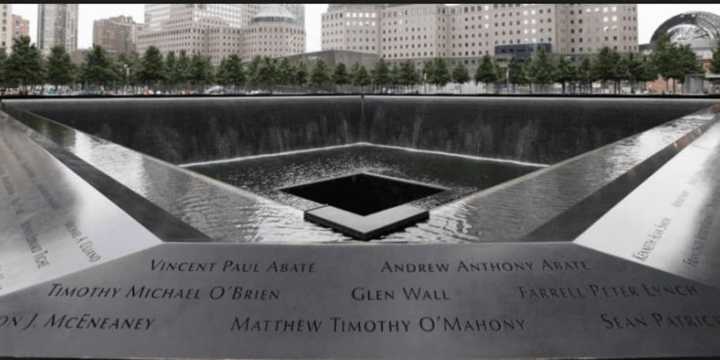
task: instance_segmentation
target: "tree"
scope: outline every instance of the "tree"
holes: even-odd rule
[[[464,63],[460,62],[454,67],[452,74],[452,80],[457,83],[461,84],[461,85],[471,80],[467,69],[463,64]]]
[[[442,57],[433,59],[431,78],[431,83],[439,87],[443,87],[451,80],[450,75],[446,61]]]
[[[178,77],[178,65],[176,56],[174,51],[170,51],[165,57],[163,68],[163,77],[165,85],[171,88],[176,86],[179,82]]]
[[[93,45],[88,51],[86,55],[85,60],[81,67],[81,76],[83,83],[90,85],[91,87],[100,86],[107,87],[117,80],[117,73],[114,69],[114,63],[101,46],[97,45]]]
[[[417,71],[416,71],[414,63],[406,61],[401,64],[400,69],[400,84],[407,86],[412,86],[417,84],[419,80]]]
[[[47,59],[47,78],[46,76],[47,83],[54,85],[56,89],[60,86],[65,85],[69,85],[73,83],[76,73],[75,65],[72,63],[69,55],[62,46],[56,46],[51,49],[51,52]]]
[[[349,78],[346,67],[344,63],[339,63],[339,64],[335,66],[332,77],[332,82],[336,85],[341,85],[339,86],[345,85],[349,83]]]
[[[6,48],[0,48],[0,91],[4,91],[7,86],[7,82],[5,70],[5,66],[7,61],[7,55],[5,49]],[[1,92],[0,96],[2,96]]]
[[[434,76],[434,64],[432,60],[428,60],[423,63],[422,74],[422,80],[425,90],[425,94],[427,91],[427,84],[431,83]]]
[[[310,84],[315,87],[322,87],[327,85],[330,81],[330,77],[329,70],[325,62],[321,60],[317,60],[313,68],[310,78]]]
[[[622,64],[621,68],[626,72],[627,78],[630,83],[631,91],[632,94],[635,94],[636,90],[636,84],[640,81],[645,71],[643,58],[634,53],[629,53],[622,58]]]
[[[385,86],[390,83],[389,69],[387,65],[384,60],[385,59],[380,58],[376,63],[372,72],[372,82],[375,87],[379,87],[381,88]]]
[[[674,70],[671,77],[677,81],[673,83],[674,88],[672,92],[675,92],[675,83],[678,81],[683,83],[688,75],[699,73],[701,73],[703,70],[695,54],[688,44],[675,47],[675,57],[674,55],[675,63]]]
[[[214,74],[213,67],[211,63],[209,58],[198,54],[194,54],[191,59],[191,64],[190,75],[189,79],[192,85],[202,92],[207,84],[213,82],[214,78]]]
[[[182,84],[184,88],[191,79],[192,67],[192,60],[187,54],[185,50],[181,50],[178,58],[176,68],[176,73],[173,75],[175,83]]]
[[[9,85],[14,87],[19,86],[23,92],[27,93],[27,86],[35,85],[43,82],[44,78],[44,66],[41,54],[35,45],[30,43],[30,38],[25,35],[15,39],[12,48],[12,53],[6,61],[4,66],[5,78]]]
[[[477,83],[483,83],[486,91],[489,84],[497,80],[497,74],[495,66],[490,56],[488,55],[484,55],[481,61],[476,70],[474,77],[474,81]]]
[[[577,74],[578,79],[581,83],[581,87],[587,91],[592,94],[592,84],[594,80],[592,69],[592,65],[591,61],[589,57],[584,57],[578,69]]]
[[[238,55],[234,54],[222,60],[217,72],[217,78],[220,83],[227,86],[232,86],[236,88],[243,85],[246,79],[245,74],[241,60]]]
[[[646,56],[644,56],[642,60],[642,66],[640,74],[637,80],[644,82],[655,81],[658,77],[658,72],[653,63],[651,59]]]
[[[669,87],[669,79],[675,75],[675,61],[674,57],[676,54],[675,45],[670,40],[669,36],[666,34],[662,34],[656,43],[653,52],[652,59],[654,67],[656,68],[658,72],[665,80],[667,90]]]
[[[554,76],[554,67],[547,54],[544,48],[539,48],[534,54],[528,66],[527,71],[528,78],[531,84],[531,91],[533,84],[537,84],[541,86],[542,91],[545,85],[552,83]]]
[[[400,69],[397,63],[393,63],[389,70],[389,84],[394,88],[395,88],[400,84],[401,78],[400,73]]]
[[[308,81],[308,72],[306,64],[304,62],[300,62],[295,68],[294,75],[294,84],[301,86],[304,86]]]
[[[247,67],[247,72],[248,81],[251,86],[258,86],[258,71],[260,68],[260,62],[262,62],[262,58],[258,55],[253,58],[250,62]]]
[[[159,82],[164,80],[164,66],[163,57],[159,50],[155,46],[150,46],[143,55],[141,62],[141,71],[139,75],[140,81],[146,85],[153,86]]]
[[[712,60],[710,66],[710,71],[715,74],[720,74],[720,40],[718,46],[713,52]]]
[[[509,81],[513,86],[513,93],[515,90],[514,86],[519,85],[523,85],[528,83],[528,80],[525,67],[522,61],[514,57],[513,57],[510,62],[508,66],[508,73]]]
[[[258,66],[256,80],[258,84],[262,87],[266,89],[271,89],[276,83],[277,72],[276,69],[276,61],[268,56],[262,58],[262,60]]]
[[[608,47],[603,47],[597,55],[593,64],[592,69],[594,79],[601,80],[603,88],[605,88],[606,82],[612,80],[616,80],[619,70],[618,66],[620,58],[619,54]]]
[[[502,67],[496,62],[494,60],[493,65],[493,67],[495,71],[495,81],[494,92],[497,93],[498,91],[498,85],[503,83],[507,80],[506,77],[506,69]]]
[[[363,88],[371,83],[371,79],[365,67],[357,63],[355,63],[351,69],[351,81],[354,86],[359,86]]]
[[[566,83],[576,81],[577,77],[577,70],[572,62],[565,57],[561,56],[558,61],[553,77],[555,81],[561,83],[562,87],[562,93],[565,94],[566,92]]]
[[[293,83],[293,68],[288,59],[284,57],[277,66],[276,71],[277,72],[276,76],[276,80],[279,85],[289,85]]]
[[[139,79],[139,75],[142,69],[141,61],[139,56],[135,51],[127,54],[124,53],[119,55],[117,61],[115,61],[115,71],[116,75],[124,86],[135,86],[141,83]]]

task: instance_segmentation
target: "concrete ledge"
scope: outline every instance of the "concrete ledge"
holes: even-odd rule
[[[366,216],[362,216],[331,206],[325,206],[304,212],[304,218],[309,221],[325,226],[329,227],[357,239],[366,241],[407,227],[428,219],[429,215],[427,210],[408,205],[401,205]]]

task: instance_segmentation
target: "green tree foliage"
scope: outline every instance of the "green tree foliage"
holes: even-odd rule
[[[350,82],[346,67],[344,63],[340,63],[335,66],[332,77],[332,82],[337,85],[341,85],[340,86],[348,84]]]
[[[619,66],[620,60],[620,56],[616,51],[612,50],[608,47],[603,47],[597,55],[592,67],[593,77],[598,80],[602,81],[604,88],[607,81],[616,81],[619,77],[620,70]]]
[[[371,73],[372,73],[372,82],[374,86],[379,87],[384,87],[390,83],[390,79],[389,68],[385,62],[382,58],[377,62],[376,62],[375,66]]]
[[[460,84],[463,84],[471,80],[467,69],[462,62],[459,62],[454,68],[452,74],[452,81]]]
[[[676,46],[671,42],[669,37],[667,34],[663,34],[657,41],[653,50],[652,61],[654,66],[658,72],[658,74],[664,78],[666,82],[666,88],[668,88],[668,80],[674,76],[676,71],[675,66]]]
[[[720,74],[720,41],[718,45],[718,46],[713,52],[712,60],[710,66],[710,71],[715,74]]]
[[[439,87],[445,86],[451,79],[451,78],[447,63],[442,57],[433,59],[431,83]]]
[[[517,58],[513,57],[508,65],[509,69],[508,73],[509,81],[513,86],[519,85],[523,85],[528,83],[528,79],[524,63]]]
[[[501,84],[505,83],[507,79],[507,69],[501,66],[500,66],[498,62],[494,61],[493,63],[496,76],[494,89],[496,93],[498,90],[498,86]]]
[[[389,83],[394,87],[395,87],[401,84],[401,77],[400,68],[397,63],[393,63],[389,70]]]
[[[553,78],[554,78],[554,81],[561,83],[562,87],[562,93],[565,94],[566,92],[567,83],[576,81],[578,77],[577,70],[575,66],[572,61],[563,56],[561,56],[558,61]]]
[[[365,67],[355,62],[351,69],[351,80],[353,85],[356,86],[365,87],[371,83],[371,79]]]
[[[170,51],[165,57],[163,67],[163,76],[164,82],[167,86],[171,87],[175,87],[179,83],[178,66],[178,61],[176,55],[174,51]]]
[[[277,66],[277,74],[276,79],[278,84],[283,85],[289,85],[293,83],[293,74],[294,70],[292,66],[287,58],[283,58]]]
[[[141,62],[141,70],[139,76],[140,81],[145,84],[152,86],[164,80],[164,64],[163,57],[159,50],[155,46],[150,46],[143,55]]]
[[[310,78],[310,84],[315,87],[323,87],[328,85],[330,81],[330,75],[329,70],[325,62],[321,60],[317,60],[314,65]]]
[[[8,86],[8,83],[6,77],[5,67],[7,60],[7,54],[4,48],[0,48],[0,89],[3,90]]]
[[[622,57],[621,64],[620,68],[625,72],[625,77],[630,83],[631,87],[631,91],[634,95],[636,88],[637,82],[641,82],[645,71],[643,58],[634,53],[630,53]]]
[[[484,55],[474,74],[474,81],[477,83],[483,83],[486,89],[489,84],[494,82],[498,80],[498,76],[496,67],[494,63],[489,55]]]
[[[104,86],[108,86],[118,80],[116,71],[114,70],[115,66],[113,61],[101,46],[93,45],[87,52],[84,63],[81,66],[81,77],[83,82],[91,87]]]
[[[205,56],[198,54],[194,54],[191,59],[190,81],[192,85],[199,88],[199,90],[204,90],[205,85],[214,82],[214,70],[209,58]]]
[[[242,86],[245,82],[246,78],[242,62],[238,55],[234,54],[222,60],[217,72],[217,79],[220,84],[224,85],[237,87]]]
[[[527,73],[529,81],[533,84],[537,84],[543,86],[552,83],[555,71],[554,66],[546,52],[543,48],[539,48],[534,54],[527,68]]]
[[[419,82],[419,78],[414,63],[406,61],[401,64],[400,69],[400,82],[402,85],[409,86],[415,85]]]
[[[181,50],[177,60],[176,73],[173,75],[175,78],[174,82],[185,85],[189,82],[191,78],[192,68],[192,60],[187,54],[185,50]]]
[[[422,74],[422,82],[425,84],[429,84],[434,75],[434,64],[432,60],[428,60],[423,63]]]
[[[263,57],[258,67],[257,72],[256,80],[259,86],[267,89],[271,89],[276,83],[276,77],[277,73],[276,68],[276,61],[269,57]]]
[[[47,59],[47,78],[46,76],[47,83],[54,85],[56,87],[66,85],[70,85],[74,82],[76,74],[76,69],[74,64],[72,63],[69,55],[62,46],[56,46],[51,49],[51,52]]]
[[[308,74],[307,65],[303,62],[299,62],[295,68],[294,75],[294,83],[295,85],[304,86],[308,81]]]
[[[6,61],[4,67],[6,80],[10,86],[16,86],[25,87],[42,83],[44,79],[44,66],[42,56],[39,50],[35,45],[30,43],[30,38],[26,36],[22,36],[14,40],[11,54]]]
[[[246,72],[248,79],[249,84],[254,87],[258,85],[258,71],[260,67],[262,60],[261,56],[255,56],[247,65]]]
[[[577,77],[585,91],[592,93],[592,83],[594,80],[591,61],[589,57],[584,57],[578,69],[577,73]]]
[[[136,86],[142,83],[139,78],[139,75],[142,69],[141,61],[139,56],[135,51],[127,54],[124,53],[119,55],[117,59],[114,63],[114,70],[118,79],[123,85]]]
[[[688,75],[702,73],[703,70],[693,50],[692,50],[688,44],[675,47],[675,70],[672,77],[682,83]]]

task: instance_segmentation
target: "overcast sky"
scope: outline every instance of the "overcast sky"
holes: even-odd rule
[[[720,14],[720,4],[638,4],[639,40],[641,44],[649,42],[653,32],[662,22],[679,13],[690,11],[706,11]],[[79,31],[78,47],[83,48],[90,47],[92,42],[92,29],[94,20],[121,15],[130,15],[138,22],[144,22],[143,4],[79,4]],[[328,4],[306,4],[306,51],[321,51],[320,26],[321,13],[326,10]],[[37,23],[37,4],[12,4],[12,12],[30,20],[30,38],[35,42]]]

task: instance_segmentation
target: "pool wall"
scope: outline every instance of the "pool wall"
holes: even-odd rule
[[[695,99],[553,98],[475,97],[365,96],[312,96],[306,97],[121,99],[55,99],[26,101],[20,100],[8,101],[13,105],[172,163],[178,164],[363,142],[548,164],[560,161],[648,129],[710,105],[712,100]]]

